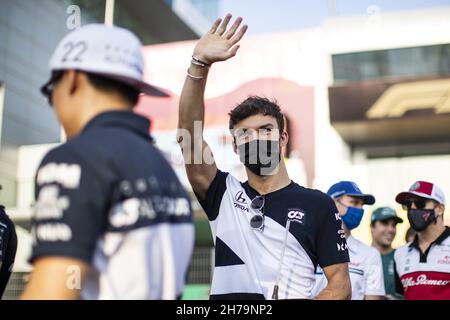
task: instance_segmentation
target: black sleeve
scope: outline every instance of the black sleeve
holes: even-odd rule
[[[343,229],[342,222],[337,209],[332,199],[325,196],[320,214],[321,214],[321,222],[319,227],[319,231],[316,237],[318,263],[323,268],[335,264],[349,262],[349,258],[347,245]]]
[[[33,247],[31,261],[43,256],[60,256],[78,259],[90,264],[98,240],[105,228],[111,184],[99,175],[99,171],[92,167],[92,163],[89,164],[64,145],[52,151],[45,157],[38,170],[35,183],[36,201],[32,223]]]
[[[17,237],[15,229],[13,222],[9,219],[1,206],[0,207],[0,300],[6,288],[6,286],[12,273],[17,247]]]
[[[200,204],[208,217],[209,221],[214,221],[217,217],[219,213],[219,210],[222,199],[226,189],[226,180],[228,173],[221,171],[217,169],[217,172],[213,180],[208,189],[204,199],[202,199],[196,194],[197,199],[198,199]]]
[[[395,260],[394,261],[394,271],[395,291],[397,294],[404,295],[404,289],[399,276],[397,272],[397,270]]]

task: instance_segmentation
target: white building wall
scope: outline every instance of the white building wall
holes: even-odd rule
[[[364,152],[359,151],[353,155],[347,146],[330,124],[328,112],[329,108],[328,99],[321,97],[316,103],[316,175],[315,186],[325,192],[331,184],[343,179],[356,181],[363,191],[373,193],[377,199],[377,203],[372,207],[367,207],[365,216],[362,223],[353,233],[359,238],[367,243],[371,243],[370,228],[370,214],[375,207],[388,205],[394,207],[406,222],[398,228],[398,235],[394,244],[397,246],[403,243],[403,235],[409,225],[405,214],[394,201],[395,196],[398,192],[406,190],[416,180],[426,180],[437,183],[450,198],[450,155],[429,156],[368,160]],[[450,43],[450,7],[438,8],[390,13],[385,13],[381,10],[377,16],[357,17],[347,17],[328,19],[321,25],[322,41],[325,47],[327,59],[323,61],[328,67],[326,80],[315,89],[324,92],[326,87],[333,83],[332,67],[330,63],[332,54],[406,47],[423,46]],[[447,224],[450,224],[449,213],[446,213]]]

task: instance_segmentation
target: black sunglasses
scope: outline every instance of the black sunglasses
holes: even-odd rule
[[[50,106],[52,106],[52,95],[54,88],[56,84],[62,77],[64,73],[63,71],[53,71],[50,79],[42,86],[40,90],[42,94],[46,97]]]
[[[426,205],[427,201],[428,200],[422,199],[412,199],[414,200],[409,199],[407,201],[406,199],[402,205],[402,206],[404,210],[409,210],[412,206],[412,204],[415,204],[415,207],[420,210],[424,209]]]
[[[265,202],[265,200],[263,196],[259,195],[260,196],[257,196],[251,200],[251,208],[256,210],[260,212],[254,214],[251,219],[250,221],[250,225],[253,229],[262,231],[264,226],[264,218],[263,209]]]

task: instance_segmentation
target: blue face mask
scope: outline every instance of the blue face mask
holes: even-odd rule
[[[348,229],[351,230],[359,226],[360,223],[362,219],[364,213],[364,209],[360,208],[353,207],[349,207],[345,206],[347,207],[347,212],[342,218],[343,221]]]

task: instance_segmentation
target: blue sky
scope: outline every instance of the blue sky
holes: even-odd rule
[[[310,27],[318,26],[322,20],[330,16],[332,11],[331,0],[226,0],[222,0],[219,9],[221,16],[229,12],[236,16],[241,15],[249,26],[248,34],[252,34],[292,30]],[[379,9],[379,13],[403,10],[407,10],[440,6],[450,6],[450,0],[383,0],[379,1],[373,0],[335,0],[336,16],[361,15],[368,15],[368,8],[374,5],[375,11]]]

